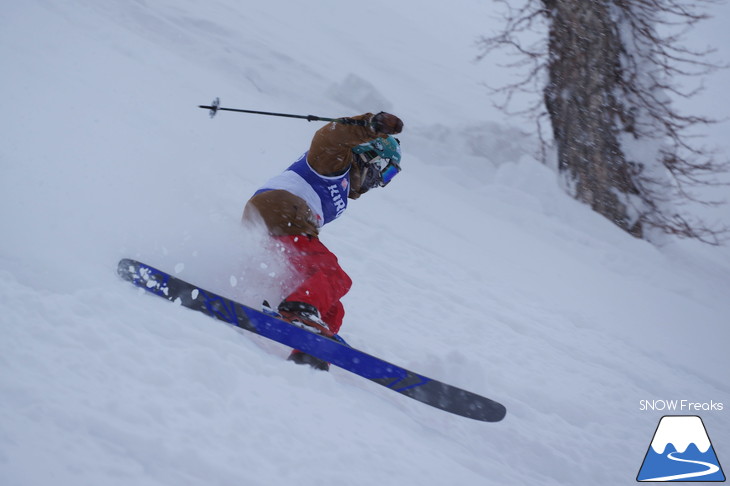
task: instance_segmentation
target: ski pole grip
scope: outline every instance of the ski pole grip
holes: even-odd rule
[[[358,120],[351,118],[338,118],[340,119],[332,120],[340,124],[349,125],[361,126],[365,127],[369,125],[368,121],[366,120]]]

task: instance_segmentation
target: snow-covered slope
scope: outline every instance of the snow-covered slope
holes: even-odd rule
[[[486,63],[473,64],[475,38],[493,21],[490,3],[468,0],[453,6],[419,2],[248,2],[29,0],[0,6],[1,111],[0,186],[0,483],[9,485],[386,484],[632,484],[662,411],[641,411],[640,400],[680,399],[724,403],[726,411],[675,411],[701,414],[721,461],[730,452],[728,326],[730,322],[730,251],[689,242],[671,242],[660,249],[633,239],[562,193],[552,172],[529,158],[535,140],[506,124],[479,83],[509,74]],[[245,233],[238,222],[244,202],[260,183],[285,167],[306,148],[317,123],[225,113],[212,120],[198,107],[219,95],[225,106],[336,117],[385,108],[405,119],[403,172],[390,186],[352,203],[345,216],[326,228],[322,236],[356,282],[345,300],[348,313],[342,332],[351,345],[507,404],[509,416],[499,424],[484,424],[439,412],[336,369],[327,374],[290,365],[285,348],[139,293],[114,275],[118,258],[129,256],[175,271],[188,280],[246,302],[280,296],[281,263],[260,251],[261,235]]]

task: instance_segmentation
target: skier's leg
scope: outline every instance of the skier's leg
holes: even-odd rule
[[[326,322],[333,333],[337,332],[341,326],[344,315],[344,309],[339,300],[349,291],[352,284],[350,277],[342,270],[335,255],[316,237],[298,236],[286,236],[278,238],[287,249],[288,256],[291,263],[304,279],[284,300],[284,302],[301,302],[313,306],[319,313],[319,317]]]

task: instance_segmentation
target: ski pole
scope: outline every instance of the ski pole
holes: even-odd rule
[[[211,110],[209,112],[211,119],[216,115],[218,111],[227,111],[254,114],[292,118],[305,119],[308,121],[322,121],[339,123],[349,125],[367,126],[368,122],[365,120],[354,120],[350,118],[329,118],[310,115],[301,115],[278,113],[240,109],[220,107],[220,99],[216,98],[211,105],[199,105],[199,108]]]

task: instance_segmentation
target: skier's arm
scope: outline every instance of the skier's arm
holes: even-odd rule
[[[317,131],[313,137],[308,156],[308,162],[315,171],[323,175],[332,175],[341,173],[351,166],[353,159],[352,148],[375,138],[400,133],[403,126],[402,121],[394,115],[382,112],[376,115],[370,113],[349,117],[354,120],[364,120],[368,122],[366,126],[342,124],[333,122],[326,125]]]

